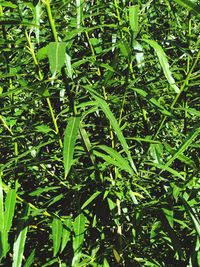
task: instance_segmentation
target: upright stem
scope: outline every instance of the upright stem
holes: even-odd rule
[[[39,67],[39,64],[36,57],[33,45],[31,41],[30,35],[29,35],[26,30],[25,33],[28,43],[29,46],[28,47],[30,54],[31,54],[38,73],[37,72],[40,81],[44,80],[43,79],[43,76]],[[56,134],[58,135],[59,140],[59,144],[61,148],[63,147],[62,140],[60,137],[58,126],[54,113],[52,105],[49,97],[46,98],[46,99],[50,112],[54,126]]]
[[[58,37],[55,25],[54,18],[53,20],[50,4],[50,0],[46,0],[46,8],[48,17],[52,32],[54,39],[55,42],[58,42]]]

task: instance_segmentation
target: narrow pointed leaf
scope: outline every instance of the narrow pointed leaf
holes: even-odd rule
[[[164,167],[166,168],[170,166],[172,162],[182,154],[191,144],[199,134],[200,133],[200,129],[199,125],[195,127],[185,139],[181,145],[175,153],[168,161],[165,165]]]
[[[102,110],[108,119],[109,119],[110,123],[112,126],[124,150],[128,157],[129,161],[131,165],[136,174],[137,172],[134,162],[133,162],[129,148],[125,138],[124,137],[122,132],[115,117],[111,111],[108,105],[105,100],[102,99],[92,93],[93,97],[96,99],[97,103],[97,104]]]
[[[86,150],[89,156],[92,163],[95,164],[95,157],[92,150],[92,146],[88,135],[85,129],[84,127],[83,129],[82,125],[80,128],[79,126],[79,131],[84,144]]]
[[[135,6],[130,6],[129,9],[129,20],[132,31],[137,32],[138,32],[138,23],[139,9],[139,5],[133,5]]]
[[[170,236],[171,243],[174,249],[178,254],[181,260],[183,257],[182,245],[175,231],[170,225],[166,217],[164,212],[161,209],[160,214],[160,219],[164,228],[168,234],[169,238]]]
[[[79,254],[81,250],[82,244],[84,240],[84,236],[85,226],[86,219],[84,215],[81,212],[75,219],[73,226],[74,233],[73,242],[73,246],[74,254]]]
[[[145,65],[144,54],[142,45],[139,42],[135,40],[133,42],[133,47],[135,51],[136,49],[135,55],[138,68],[144,67]]]
[[[20,267],[22,266],[22,262],[25,245],[27,233],[28,227],[26,224],[26,220],[23,220],[20,224],[18,228],[18,234],[16,239],[14,243],[13,252],[13,262],[12,267]],[[29,208],[27,207],[25,212],[25,216],[29,215]]]
[[[12,222],[14,215],[16,200],[16,190],[9,190],[6,197],[5,204],[5,231],[9,232],[12,224]]]
[[[94,193],[89,197],[90,198],[86,201],[85,201],[81,208],[82,209],[83,209],[91,203],[94,199],[98,197],[101,192],[99,191],[98,191]]]
[[[34,263],[35,253],[35,248],[31,253],[27,259],[25,265],[24,263],[24,267],[29,267],[34,266],[32,264]]]
[[[61,243],[62,233],[62,228],[63,230],[62,223],[59,219],[55,218],[54,217],[52,224],[52,229],[53,245],[53,256],[55,257],[59,251]]]
[[[77,29],[79,29],[82,23],[83,13],[83,5],[84,1],[82,0],[76,0],[77,15]]]
[[[53,78],[55,77],[57,73],[60,73],[62,67],[64,66],[65,62],[65,57],[66,57],[65,53],[66,47],[66,43],[64,42],[50,42],[47,48],[47,53],[49,61],[50,66],[50,70]]]
[[[67,218],[64,222],[62,234],[61,252],[63,251],[67,244],[70,240],[71,230],[72,222],[71,218]]]
[[[169,64],[165,53],[163,49],[156,41],[148,39],[143,39],[143,41],[144,41],[150,45],[155,51],[157,55],[161,66],[165,76],[169,83],[172,89],[174,89],[175,92],[178,93],[180,92],[180,89],[176,86],[174,78],[173,78],[171,73]]]
[[[160,109],[158,110],[163,114],[167,116],[172,116],[170,112],[169,111],[165,109],[164,105],[160,104],[159,101],[154,98],[145,91],[143,89],[137,88],[132,88],[134,91],[144,98],[154,106]]]
[[[71,56],[70,55],[66,53],[65,56],[65,62],[67,70],[68,77],[72,79],[72,71],[73,73],[71,62]]]
[[[72,164],[74,152],[74,149],[78,132],[80,121],[80,117],[71,117],[69,121],[65,131],[64,138],[63,158],[64,163],[65,177],[66,178],[70,170]]]
[[[190,217],[194,226],[195,229],[200,239],[200,222],[196,215],[197,213],[195,214],[193,210],[187,201],[183,198],[181,198],[182,201],[184,205],[186,211]]]
[[[1,177],[0,178],[0,231],[1,235],[4,229],[4,204],[3,193],[3,189]]]
[[[121,167],[121,169],[125,170],[126,171],[131,175],[133,175],[133,171],[129,164],[129,163],[126,159],[122,157],[120,153],[117,152],[117,151],[110,147],[104,145],[100,145],[96,147],[99,148],[106,152],[111,158],[118,162]]]
[[[200,6],[197,2],[189,0],[173,0],[177,3],[183,7],[184,7],[191,11],[194,15],[199,16],[200,14]]]

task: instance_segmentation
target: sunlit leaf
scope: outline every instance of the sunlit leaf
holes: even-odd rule
[[[128,157],[129,161],[131,165],[136,174],[137,172],[134,162],[133,162],[129,148],[125,138],[124,137],[116,119],[105,100],[104,100],[93,94],[93,96],[96,100],[99,107],[102,109],[106,116],[109,120],[123,148]]]
[[[200,15],[200,6],[198,2],[197,1],[187,0],[173,0],[183,7],[187,8],[189,10],[194,14],[198,16]]]
[[[68,124],[65,131],[64,138],[63,158],[65,173],[65,178],[66,178],[70,170],[72,163],[73,159],[74,151],[75,144],[78,132],[80,120],[80,117],[73,117],[69,119]]]
[[[74,233],[73,242],[73,250],[75,254],[79,254],[79,253],[81,250],[84,239],[85,227],[86,219],[82,212],[75,219],[73,226]]]
[[[169,83],[172,89],[174,89],[175,92],[178,93],[180,92],[180,90],[175,83],[175,81],[170,70],[170,67],[165,53],[163,49],[156,41],[148,39],[142,39],[151,46],[152,46],[155,51],[157,55],[161,66],[165,76]]]
[[[56,256],[58,253],[60,248],[62,235],[62,229],[63,231],[62,223],[59,219],[55,218],[54,217],[52,224],[52,229],[53,245],[53,256]]]
[[[28,227],[26,223],[26,219],[23,219],[19,225],[18,228],[18,234],[16,239],[14,243],[13,252],[13,262],[12,267],[20,267],[22,264],[23,255],[25,246],[26,239],[27,235]],[[29,214],[29,209],[27,206],[24,215],[24,216],[28,216]]]
[[[96,192],[89,197],[88,200],[87,199],[81,207],[81,209],[83,209],[89,205],[94,199],[98,197],[101,192],[98,191]]]
[[[71,218],[67,218],[63,223],[62,239],[61,248],[61,253],[64,250],[67,244],[70,240],[71,230],[72,225],[72,221]]]
[[[139,9],[139,5],[133,5],[135,6],[130,6],[129,9],[129,20],[132,31],[137,32],[138,32],[138,27],[139,29],[138,24]]]

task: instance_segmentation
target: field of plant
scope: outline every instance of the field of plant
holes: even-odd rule
[[[200,70],[199,66],[200,50],[200,2],[193,0],[75,0],[37,0],[29,1],[14,0],[0,2],[0,43],[1,47],[0,60],[0,266],[25,267],[35,266],[84,267],[144,267],[200,267],[200,221],[198,217],[200,198],[199,192],[200,186],[200,122]]]

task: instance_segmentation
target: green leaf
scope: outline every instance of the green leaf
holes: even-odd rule
[[[164,105],[160,104],[159,101],[158,101],[150,95],[145,91],[143,89],[137,88],[132,88],[133,90],[141,96],[143,97],[154,106],[160,109],[159,110],[159,111],[166,116],[172,116],[170,112],[169,111],[165,109]]]
[[[77,29],[79,29],[82,23],[83,13],[83,5],[84,1],[82,0],[76,0],[77,15]]]
[[[73,226],[74,233],[73,242],[73,250],[75,255],[80,253],[81,249],[84,239],[85,224],[86,220],[85,216],[81,213],[75,219]]]
[[[170,85],[175,92],[178,93],[180,92],[180,89],[176,86],[174,78],[173,78],[171,73],[169,64],[165,53],[161,46],[155,41],[153,40],[147,39],[143,39],[143,41],[144,41],[150,45],[155,51],[157,55],[161,66],[163,70],[164,74]]]
[[[137,32],[138,32],[139,29],[138,26],[139,8],[139,5],[133,5],[135,6],[130,6],[129,9],[129,20],[132,31]]]
[[[97,104],[102,110],[105,114],[108,119],[109,119],[110,123],[112,126],[124,150],[127,155],[132,168],[135,172],[137,175],[137,171],[134,162],[133,162],[129,148],[125,138],[124,137],[116,119],[105,100],[102,99],[96,95],[91,91],[90,92],[96,100]]]
[[[143,67],[144,67],[145,63],[144,56],[143,48],[141,44],[138,41],[134,40],[133,43],[133,49],[137,51],[135,51],[135,56],[137,64],[137,66],[139,69]]]
[[[189,134],[185,139],[181,145],[178,149],[174,154],[168,161],[164,166],[165,169],[171,165],[173,161],[181,155],[191,144],[199,134],[200,132],[200,128],[198,124]]]
[[[10,1],[2,1],[0,4],[5,7],[9,7],[14,9],[17,8],[17,5],[14,4]]]
[[[1,176],[1,172],[0,175],[0,261],[2,257],[5,256],[5,249],[4,232],[4,224],[5,226],[4,222],[5,218],[4,217],[4,204],[3,189]],[[6,245],[7,247],[7,242]]]
[[[178,254],[180,259],[184,258],[183,257],[183,254],[181,242],[180,242],[178,237],[175,231],[170,225],[166,217],[164,212],[161,209],[160,214],[160,219],[164,228],[167,232],[169,237],[170,237],[171,243],[174,249]]]
[[[61,69],[64,65],[66,63],[67,68],[69,76],[71,77],[72,73],[71,66],[71,62],[69,59],[69,55],[66,54],[66,47],[67,43],[65,42],[50,42],[48,45],[40,49],[39,50],[37,54],[37,58],[40,60],[44,59],[47,55],[48,57],[50,66],[50,70],[52,75],[52,78],[55,78],[56,74],[59,73],[60,73]]]
[[[16,189],[14,190],[9,190],[6,197],[5,204],[5,209],[4,224],[3,239],[4,255],[6,254],[9,249],[8,236],[8,234],[12,225],[12,221],[14,216],[16,200]]]
[[[68,219],[65,219],[63,227],[62,236],[61,251],[62,252],[66,246],[70,239],[71,232],[72,222],[71,218],[66,218]]]
[[[131,54],[130,49],[130,48],[127,42],[120,40],[118,45],[123,56],[127,57],[128,58],[129,58]]]
[[[12,267],[21,267],[24,250],[26,239],[28,227],[26,223],[26,219],[23,219],[21,223],[19,224],[18,229],[18,234],[16,239],[14,243],[13,250],[13,262]],[[28,216],[29,214],[29,207],[26,207],[24,216]]]
[[[36,130],[39,132],[46,133],[53,131],[51,128],[46,125],[43,124],[41,125],[36,126]]]
[[[121,168],[120,169],[124,170],[129,173],[129,174],[133,176],[133,171],[129,164],[130,163],[117,152],[117,151],[110,147],[104,145],[100,145],[94,148],[98,148],[104,151],[110,156],[113,161],[114,159],[115,164],[113,165],[117,164],[115,165]],[[104,157],[104,159],[108,159],[108,157]],[[111,163],[110,160],[109,162]],[[98,155],[100,155],[99,153]]]
[[[173,210],[165,208],[162,208],[163,213],[164,212],[166,219],[167,219],[170,226],[171,227],[173,228],[174,222],[173,218],[174,220],[173,215]]]
[[[3,191],[2,180],[0,175],[0,219],[1,217],[0,222],[0,233],[2,234],[4,230],[4,219],[5,221],[4,216],[4,204]]]
[[[65,131],[64,138],[63,157],[64,166],[65,174],[65,178],[66,178],[69,172],[72,165],[73,157],[74,153],[74,149],[78,132],[80,121],[80,117],[74,117],[70,118],[67,126]]]
[[[80,135],[84,143],[85,148],[90,158],[91,162],[95,165],[95,157],[92,150],[92,146],[88,135],[85,129],[85,127],[84,129],[82,125],[80,128],[79,126],[79,129]]]
[[[83,209],[90,204],[93,200],[99,196],[99,194],[102,194],[100,193],[102,192],[98,191],[94,193],[93,193],[89,198],[88,200],[84,202],[84,203],[81,207],[81,209]]]
[[[24,263],[24,267],[31,267],[34,262],[35,254],[35,248],[31,253],[27,259],[25,265]]]
[[[190,217],[194,226],[195,229],[200,239],[200,224],[199,220],[197,216],[198,213],[193,211],[195,210],[193,209],[192,209],[187,200],[186,202],[186,199],[182,198],[181,198],[182,201],[184,205],[186,211]]]
[[[90,41],[92,45],[94,48],[96,54],[100,54],[102,51],[101,42],[100,44],[100,39],[94,38],[90,38]]]
[[[51,74],[52,74],[52,78],[55,78],[56,74],[59,73],[60,73],[62,67],[64,66],[65,62],[66,42],[50,42],[47,48],[47,53],[49,61]]]
[[[195,15],[199,16],[200,14],[200,7],[198,3],[197,4],[197,0],[195,4],[195,1],[185,0],[173,0],[177,3],[183,7],[187,8],[190,11]]]
[[[169,167],[166,167],[165,165],[157,163],[153,163],[153,164],[148,162],[147,164],[150,165],[152,165],[156,167],[157,168],[161,169],[163,171],[165,170],[172,174],[176,177],[178,177],[183,180],[184,180],[184,176],[183,176],[177,171]]]
[[[61,220],[60,220],[56,218],[54,218],[52,224],[52,230],[53,246],[53,256],[55,257],[59,251],[61,243],[62,233],[63,228]]]
[[[71,79],[72,79],[73,69],[72,70],[71,60],[71,56],[67,53],[66,52],[65,58],[65,62],[67,70],[68,77]]]
[[[162,158],[163,150],[162,144],[151,144],[150,147],[150,153],[153,158],[153,159],[155,163],[162,164],[163,162]]]

